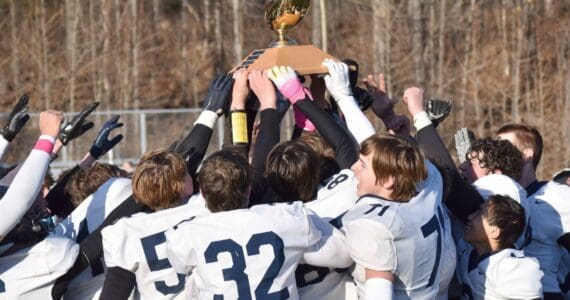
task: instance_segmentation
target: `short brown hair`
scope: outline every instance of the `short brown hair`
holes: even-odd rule
[[[522,153],[513,144],[506,140],[497,140],[487,137],[488,138],[478,139],[473,142],[469,151],[467,154],[467,159],[478,158],[481,166],[487,168],[492,172],[496,170],[500,170],[502,174],[508,176],[517,182],[522,175],[523,163]],[[478,154],[482,152],[482,156]]]
[[[375,134],[362,142],[360,152],[363,156],[373,153],[372,162],[373,168],[377,183],[383,182],[391,177],[395,180],[391,197],[397,201],[407,202],[418,193],[416,188],[419,183],[427,178],[427,168],[424,161],[424,158],[416,144],[397,136],[382,134]]]
[[[226,211],[243,208],[247,207],[249,202],[248,197],[251,181],[251,175],[250,166],[243,156],[235,152],[226,150],[221,150],[212,154],[204,160],[198,175],[200,190],[206,202],[207,208],[212,212]]]
[[[268,155],[265,176],[270,186],[285,201],[291,201],[300,200],[304,202],[313,200],[316,196],[320,175],[320,164],[317,154],[309,147],[303,143],[295,141],[289,141],[276,145]]]
[[[76,207],[85,199],[95,191],[108,180],[114,177],[128,177],[127,173],[116,166],[104,163],[96,163],[88,168],[79,170],[77,173],[73,174],[71,178],[67,183],[64,190],[69,194],[71,203]]]
[[[141,203],[149,207],[155,211],[175,206],[181,199],[185,190],[185,178],[187,174],[187,169],[184,160],[177,154],[165,149],[158,149],[144,154],[136,168],[133,175],[132,182],[133,194],[137,203]]]
[[[536,128],[528,125],[520,124],[508,124],[501,127],[497,132],[497,134],[513,133],[515,136],[518,142],[514,143],[517,148],[521,153],[526,148],[531,148],[533,151],[533,165],[535,169],[536,169],[541,159],[542,154],[544,145],[542,136]]]
[[[499,241],[499,247],[504,248],[511,247],[521,235],[524,229],[526,222],[524,208],[517,202],[508,196],[494,195],[487,200],[487,209],[484,213],[486,219],[489,225],[498,227],[500,230]]]
[[[316,153],[319,160],[320,168],[319,166],[320,172],[319,181],[321,182],[336,174],[341,170],[338,164],[335,159],[335,152],[332,146],[325,140],[322,137],[318,132],[303,131],[297,140],[305,144],[309,147]]]

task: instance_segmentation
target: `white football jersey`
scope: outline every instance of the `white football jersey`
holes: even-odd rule
[[[281,299],[299,299],[295,282],[295,270],[299,262],[310,248],[321,243],[321,233],[312,221],[311,213],[305,210],[301,201],[288,204],[256,205],[251,208],[216,213],[196,218],[188,222],[182,223],[166,233],[168,256],[175,270],[183,274],[194,272],[200,299],[268,299],[268,297],[277,297]]]
[[[129,197],[132,193],[131,179],[127,178],[111,178],[97,189],[94,193],[87,197],[80,205],[75,208],[69,216],[58,223],[54,230],[55,234],[65,236],[79,242],[89,234],[98,228],[102,223],[107,215]]]
[[[31,247],[23,249],[15,253],[0,257],[0,299],[51,299],[51,290],[56,279],[66,273],[74,263],[79,252],[79,246],[73,241],[67,238],[55,235],[51,235]]]
[[[69,216],[58,223],[54,230],[54,234],[65,236],[74,240],[79,243],[92,232],[98,228],[109,214],[132,194],[131,178],[111,178],[97,189],[94,193],[87,197],[80,205],[75,208]],[[82,299],[98,299],[104,280],[104,274],[105,270],[103,261],[99,260],[92,263],[91,266],[82,272],[72,280],[65,295],[65,300]]]
[[[199,194],[191,197],[187,204],[153,213],[139,213],[127,218],[123,218],[113,225],[102,230],[104,257],[107,268],[119,267],[135,274],[138,293],[141,299],[187,299],[191,294],[192,285],[187,283],[186,275],[176,273],[169,262],[166,252],[166,246],[165,231],[180,223],[200,215],[208,213],[203,197]]]
[[[344,215],[348,210],[352,208],[358,199],[357,194],[357,186],[358,182],[351,170],[345,169],[329,178],[319,189],[316,200],[305,203],[305,206],[310,209],[323,219],[329,222],[334,226],[340,226],[336,221]],[[306,264],[299,264],[295,273],[298,290],[300,299],[346,299],[347,293],[345,287],[345,283],[349,275],[348,269],[335,269],[331,268],[314,266]]]
[[[523,251],[514,249],[505,249],[479,257],[473,247],[463,240],[460,240],[457,245],[459,256],[457,268],[458,278],[461,284],[462,293],[461,299],[473,300],[478,299],[538,299],[542,298],[541,278],[544,273],[540,269],[538,261],[534,258],[529,257],[525,257]]]
[[[365,196],[359,199],[356,204],[342,219],[345,226],[349,251],[356,264],[352,274],[357,287],[360,298],[364,298],[365,280],[365,268],[394,273],[396,280],[393,285],[394,299],[433,299],[437,297],[440,289],[446,287],[451,279],[455,265],[454,247],[449,218],[442,203],[442,177],[432,163],[426,162],[428,170],[428,178],[418,185],[418,194],[408,202],[396,202],[373,196]]]
[[[508,196],[520,204],[524,208],[526,224],[522,234],[515,243],[515,247],[518,249],[522,249],[530,243],[531,239],[532,230],[530,226],[530,212],[529,201],[527,198],[527,192],[523,187],[509,177],[501,174],[492,174],[483,177],[474,182],[473,185],[485,200],[488,200],[489,196],[496,195]]]
[[[532,232],[532,238],[531,243],[524,248],[525,255],[537,258],[544,273],[542,281],[543,289],[544,293],[559,293],[560,289],[558,281],[558,269],[564,249],[556,241],[566,233],[570,232],[570,187],[554,182],[549,182],[528,198],[531,215],[530,218],[530,225]]]

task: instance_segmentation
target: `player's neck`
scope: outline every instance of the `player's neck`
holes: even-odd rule
[[[495,251],[490,243],[486,241],[487,242],[483,242],[473,243],[472,244],[476,251],[479,257],[488,253]]]
[[[529,186],[532,183],[537,180],[537,179],[534,168],[531,162],[524,164],[521,177],[519,181],[520,184],[525,188]]]

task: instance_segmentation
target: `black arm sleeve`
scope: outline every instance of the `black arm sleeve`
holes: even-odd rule
[[[66,291],[69,284],[75,277],[88,267],[90,263],[100,259],[103,253],[101,230],[107,226],[112,224],[117,220],[123,217],[130,216],[136,213],[150,210],[145,206],[135,202],[134,197],[130,196],[109,214],[98,228],[84,239],[80,244],[80,253],[76,261],[70,270],[56,281],[52,290],[52,295],[54,299],[60,299]]]
[[[129,271],[118,267],[114,267],[107,269],[103,286],[100,296],[100,299],[116,299],[114,300],[128,299],[133,289],[136,285],[136,278],[134,274]]]
[[[351,167],[358,158],[358,152],[349,134],[324,110],[315,103],[307,98],[299,101],[295,104],[315,126],[322,137],[331,145],[335,152],[335,159],[341,169],[346,169]]]
[[[483,199],[474,187],[461,177],[448,151],[445,147],[434,126],[430,125],[418,131],[416,138],[418,144],[428,159],[438,166],[438,168],[442,173],[444,180],[445,191],[444,196],[444,202],[454,215],[464,222],[466,222],[469,215],[478,210],[480,206],[484,201]]]
[[[560,245],[564,247],[566,250],[570,252],[570,233],[566,233],[560,237],[557,241]]]
[[[204,157],[210,141],[213,131],[212,129],[207,126],[200,124],[196,124],[188,135],[182,140],[180,144],[176,147],[175,152],[183,156],[188,158],[188,172],[191,176],[195,178],[197,168]]]
[[[266,164],[266,160],[268,155],[275,145],[279,144],[280,132],[279,114],[277,110],[273,109],[266,109],[260,112],[260,124],[259,133],[254,147],[254,151],[252,160],[253,178],[252,190],[250,200],[250,206],[262,203],[262,199],[267,190],[266,181],[264,175]]]
[[[71,202],[71,198],[69,194],[65,191],[65,187],[74,174],[81,170],[79,166],[75,166],[75,167],[69,170],[62,176],[58,180],[52,188],[51,188],[46,196],[46,200],[51,213],[65,219],[73,210],[75,208]]]

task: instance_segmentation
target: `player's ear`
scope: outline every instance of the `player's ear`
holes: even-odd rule
[[[388,176],[386,179],[381,182],[382,187],[387,190],[391,190],[394,188],[395,182],[396,180],[394,176]]]
[[[532,163],[534,156],[534,150],[531,148],[524,148],[522,152],[523,159],[525,163],[529,161],[531,161]]]
[[[492,226],[492,224],[489,228],[488,237],[493,240],[499,240],[499,239],[501,232],[500,228],[496,226]]]

